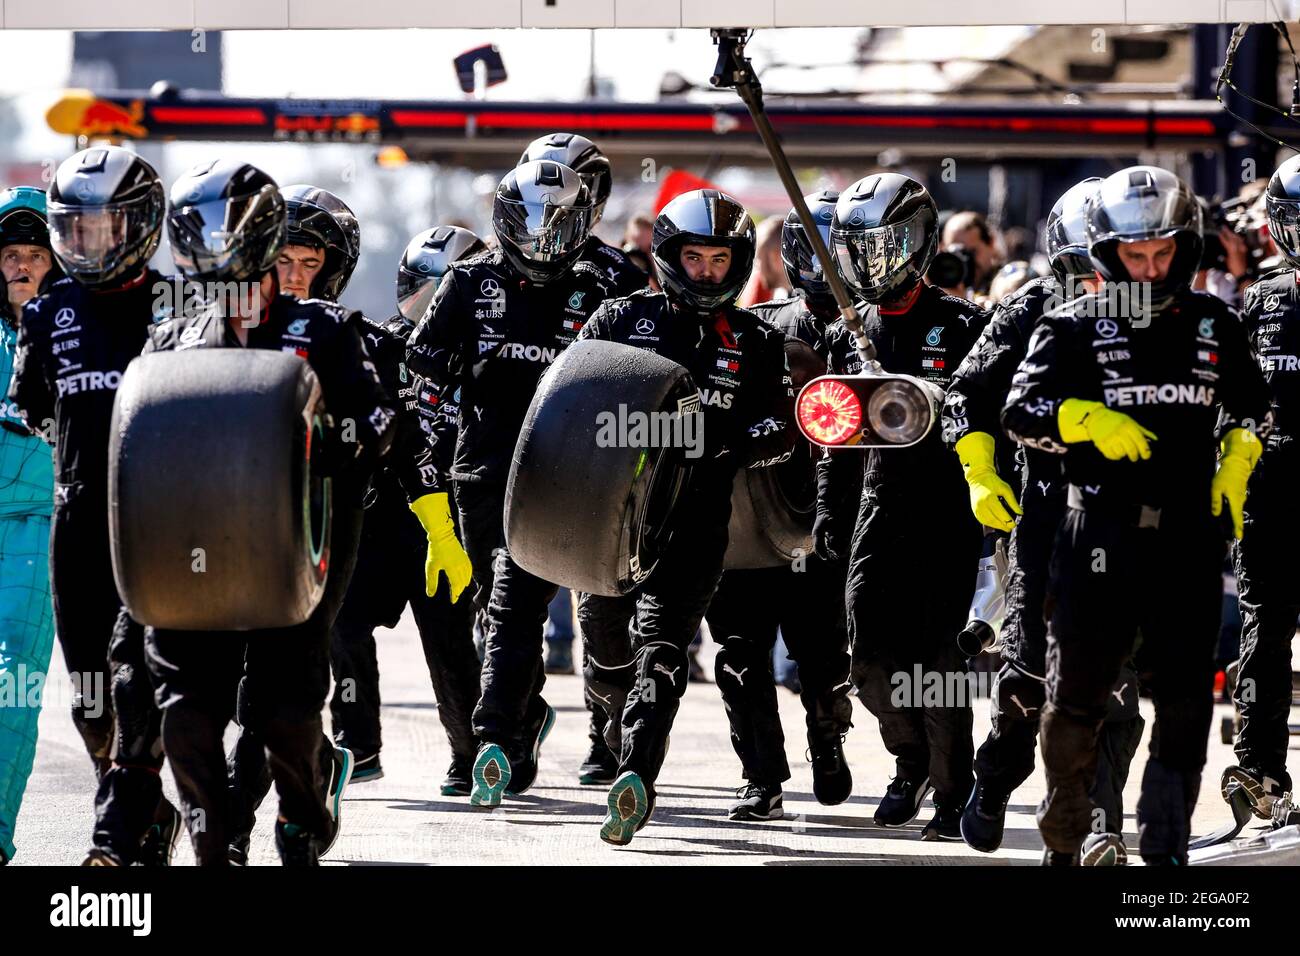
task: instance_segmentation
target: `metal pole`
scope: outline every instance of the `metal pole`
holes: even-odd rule
[[[831,288],[846,327],[854,337],[854,343],[867,371],[882,372],[873,344],[866,335],[851,298],[817,226],[803,199],[801,190],[763,106],[761,86],[749,60],[743,55],[746,32],[732,29],[713,29],[712,33],[719,48],[719,59],[710,83],[717,88],[734,87],[750,113],[751,117],[822,267],[823,275]]]

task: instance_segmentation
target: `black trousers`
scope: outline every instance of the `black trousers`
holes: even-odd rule
[[[458,482],[455,489],[465,547],[473,568],[477,603],[486,610],[486,643],[478,702],[472,717],[473,731],[481,741],[501,745],[512,762],[523,757],[525,743],[540,724],[545,714],[541,691],[546,680],[542,663],[543,633],[548,607],[558,588],[520,568],[510,556],[504,537],[504,488],[472,482]]]
[[[426,597],[424,571],[427,536],[396,490],[386,487],[366,511],[356,565],[344,602],[331,630],[331,659],[335,683],[330,705],[335,742],[360,758],[379,753],[381,744],[379,675],[374,634],[375,627],[395,627],[408,603],[418,630],[441,721],[455,756],[472,759],[476,748],[470,717],[478,697],[481,667],[473,646],[473,598],[469,590],[453,605],[445,578],[434,598]]]
[[[637,590],[631,635],[634,675],[621,716],[620,772],[635,772],[651,787],[657,778],[667,753],[669,733],[688,680],[689,664],[687,653],[718,585],[728,541],[727,524],[730,514],[731,476],[717,477],[712,495],[692,488],[677,518],[677,527],[656,569]]]
[[[885,748],[895,757],[897,775],[916,782],[928,778],[934,788],[936,804],[947,809],[963,806],[973,785],[973,690],[967,681],[968,665],[956,646],[956,636],[965,623],[974,588],[981,538],[980,528],[968,511],[939,512],[938,503],[952,498],[964,506],[966,498],[953,496],[950,489],[935,489],[919,498],[912,493],[881,498],[874,489],[865,489],[851,547],[846,590],[852,657],[852,680],[864,705],[877,719]]]
[[[1240,764],[1286,781],[1286,760],[1289,741],[1288,723],[1292,697],[1291,644],[1300,610],[1300,556],[1294,551],[1300,526],[1294,490],[1300,477],[1300,454],[1267,450],[1251,477],[1246,506],[1243,537],[1233,549],[1242,621],[1242,645],[1234,698],[1243,720],[1235,748]]]
[[[96,820],[93,844],[108,851],[127,864],[134,861],[142,838],[154,821],[164,821],[171,813],[170,803],[162,796],[161,773],[164,760],[160,712],[154,697],[154,690],[145,657],[144,627],[130,617],[125,608],[121,608],[114,627],[108,658],[111,674],[111,692],[116,718],[111,767],[100,780],[95,800]]]
[[[163,761],[159,715],[143,653],[143,628],[124,611],[113,577],[107,529],[107,504],[100,496],[84,494],[79,486],[61,486],[51,525],[50,568],[56,629],[74,689],[72,715],[97,775],[93,845],[107,850],[128,865],[136,860],[139,844],[151,824],[170,808],[162,795],[160,773]]]
[[[217,685],[197,694],[202,718],[194,718],[205,767],[194,779],[195,794],[210,803],[208,775],[213,726],[219,751],[225,724],[235,718],[241,731],[225,765],[227,795],[222,807],[222,839],[235,844],[246,842],[254,827],[256,811],[274,783],[280,798],[280,814],[290,822],[306,826],[323,835],[328,823],[316,824],[317,808],[325,813],[323,768],[332,757],[333,744],[324,736],[321,714],[329,688],[328,635],[353,574],[362,525],[359,490],[346,479],[336,479],[330,574],[321,602],[308,620],[295,628],[258,632],[235,632],[246,643],[248,654],[231,651],[242,663],[242,672],[235,681],[233,710],[227,710],[225,672],[216,675]],[[165,632],[160,651],[151,650],[150,665],[156,676],[161,667],[183,686],[195,680],[183,670],[197,665],[175,647],[179,639]],[[273,727],[274,742],[267,736],[268,712],[277,713],[265,699],[278,674],[298,689]],[[301,655],[301,662],[261,645],[280,640]],[[216,839],[205,839],[205,852],[215,854]],[[315,789],[310,799],[300,790],[308,780]],[[197,853],[200,838],[190,820],[191,834]],[[212,855],[211,865],[225,861],[226,848],[221,847],[221,861]],[[168,749],[180,787],[181,771]],[[168,655],[177,658],[176,666],[166,667]],[[159,700],[163,701],[164,688],[158,688]]]
[[[791,659],[798,664],[808,737],[813,740],[847,732],[853,711],[848,697],[850,661],[844,600],[846,566],[808,556],[793,567],[725,571],[705,618],[718,649],[714,664],[715,678],[727,712],[733,747],[741,761],[744,779],[765,784],[781,783],[790,778],[772,671],[772,653],[779,627]]]
[[[1068,509],[1054,549],[1049,590],[1048,695],[1039,729],[1048,790],[1037,816],[1045,843],[1054,850],[1073,853],[1094,826],[1094,808],[1088,792],[1098,765],[1099,732],[1113,694],[1132,691],[1117,682],[1140,631],[1142,641],[1136,656],[1138,677],[1155,702],[1155,723],[1137,811],[1140,851],[1145,859],[1186,858],[1191,814],[1197,800],[1213,707],[1214,657],[1219,628],[1225,541],[1206,509],[1205,514],[1163,512],[1158,529],[1138,528],[1133,517]]]
[[[147,656],[163,712],[162,734],[199,865],[225,865],[229,845],[238,834],[222,739],[227,724],[235,718],[257,744],[245,744],[252,751],[269,753],[269,769],[279,796],[279,814],[325,839],[330,826],[324,798],[323,762],[328,756],[320,718],[329,684],[328,625],[322,613],[295,628],[252,632],[145,631]]]
[[[613,754],[618,754],[621,748],[621,716],[636,675],[632,649],[631,625],[636,612],[636,593],[619,597],[584,594],[578,594],[577,615],[583,647],[584,696],[591,715],[591,738],[602,737]]]
[[[1044,613],[1051,553],[1065,510],[1065,490],[1059,481],[1052,483],[1045,494],[1042,486],[1029,482],[1022,498],[1023,513],[1011,537],[1006,592],[1008,606],[1003,628],[1003,664],[995,679],[991,701],[991,730],[975,756],[975,774],[980,783],[999,793],[1010,795],[1030,776],[1034,768],[1039,721],[1046,698],[1046,668],[1047,626]],[[1093,822],[1107,832],[1122,833],[1123,793],[1130,765],[1141,738],[1144,722],[1138,712],[1137,677],[1130,664],[1125,664],[1115,690],[1128,689],[1107,699],[1107,713],[1100,732],[1097,770],[1089,793],[1100,814]]]

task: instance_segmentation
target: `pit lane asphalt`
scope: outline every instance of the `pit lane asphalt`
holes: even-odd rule
[[[741,780],[718,690],[713,684],[689,684],[672,735],[672,745],[660,779],[658,806],[653,819],[628,848],[614,849],[597,837],[605,806],[605,788],[579,787],[575,775],[588,743],[579,676],[549,676],[545,695],[558,711],[557,723],[543,750],[535,788],[489,813],[470,807],[466,798],[441,797],[437,789],[451,755],[438,718],[414,627],[408,614],[394,630],[377,631],[383,697],[384,779],[349,788],[345,797],[342,834],[326,862],[330,865],[434,864],[791,865],[858,863],[937,865],[1037,864],[1042,848],[1032,813],[1045,791],[1041,765],[1011,799],[1003,848],[995,854],[979,854],[958,843],[925,843],[918,838],[929,807],[906,829],[888,830],[874,826],[871,815],[892,774],[892,762],[881,745],[874,720],[856,701],[846,748],[854,776],[854,794],[846,804],[823,808],[812,797],[810,769],[804,758],[803,715],[797,696],[778,688],[792,779],[785,784],[785,819],[768,823],[729,822],[725,810]],[[53,692],[42,712],[37,760],[17,826],[15,865],[64,865],[80,863],[90,843],[94,786],[89,764],[66,707],[67,695]],[[1219,722],[1232,708],[1218,704],[1211,734],[1206,774],[1192,832],[1206,834],[1231,818],[1218,793],[1220,771],[1233,761],[1230,747],[1219,742]],[[1152,720],[1150,701],[1141,701],[1147,731],[1131,771],[1125,796],[1127,845],[1136,848],[1135,812]],[[274,793],[260,812],[249,859],[253,865],[277,865],[273,841]],[[975,701],[976,743],[988,730],[988,700]],[[68,681],[56,646],[50,685],[61,689]],[[192,851],[183,837],[175,864],[192,864]],[[706,640],[702,658],[711,675],[712,643]],[[165,791],[176,800],[169,769],[164,770]]]

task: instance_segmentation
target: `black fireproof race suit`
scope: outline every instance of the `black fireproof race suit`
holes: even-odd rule
[[[1236,314],[1214,296],[1186,291],[1165,310],[1139,323],[1109,314],[1105,296],[1084,296],[1038,322],[1001,418],[1011,436],[1032,448],[1063,455],[1069,505],[1055,544],[1049,579],[1048,692],[1040,727],[1048,790],[1037,817],[1046,846],[1061,853],[1076,853],[1093,822],[1088,790],[1097,762],[1098,730],[1139,632],[1138,677],[1154,699],[1156,717],[1137,810],[1140,851],[1147,862],[1186,861],[1190,816],[1197,800],[1213,706],[1214,657],[1220,622],[1225,531],[1210,513],[1210,484],[1215,471],[1217,441],[1228,430],[1249,424],[1263,437],[1269,428],[1269,394]],[[1130,416],[1155,434],[1149,460],[1107,460],[1090,441],[1064,446],[1057,423],[1060,404],[1067,398],[1095,400]]]
[[[1254,354],[1272,393],[1273,430],[1249,481],[1242,540],[1235,546],[1235,563],[1243,625],[1240,667],[1233,695],[1243,719],[1235,750],[1242,766],[1274,778],[1284,792],[1291,786],[1286,770],[1288,719],[1292,700],[1291,643],[1300,609],[1300,558],[1294,549],[1300,530],[1295,491],[1300,480],[1300,445],[1296,441],[1296,417],[1300,415],[1300,304],[1295,271],[1291,267],[1266,276],[1247,289],[1241,317]]]
[[[453,604],[445,581],[441,581],[435,598],[427,598],[423,568],[427,536],[407,503],[438,489],[431,436],[446,419],[454,429],[457,414],[453,402],[440,402],[437,392],[406,368],[406,342],[415,325],[397,314],[385,322],[364,321],[364,336],[384,386],[399,402],[397,435],[384,468],[376,473],[367,496],[361,542],[352,581],[330,636],[335,683],[330,710],[336,743],[352,750],[359,759],[378,753],[381,746],[379,680],[374,633],[375,627],[395,627],[408,603],[418,630],[442,722],[454,756],[472,761],[476,748],[470,717],[479,693],[480,665],[472,642],[473,602],[469,594]]]
[[[850,550],[846,597],[852,656],[852,680],[864,705],[877,718],[885,747],[896,757],[896,775],[919,785],[928,780],[935,790],[935,804],[946,811],[962,807],[972,788],[972,713],[966,663],[954,641],[967,620],[981,543],[981,529],[969,510],[967,488],[958,459],[944,446],[938,424],[915,446],[865,451],[844,450],[827,457],[818,499],[843,500],[842,486],[863,475],[859,512]],[[989,318],[973,303],[922,285],[907,308],[894,312],[867,305],[859,307],[866,331],[886,372],[909,374],[944,388]],[[833,374],[857,374],[862,366],[850,335],[841,322],[831,334],[829,371]]]
[[[534,284],[517,275],[499,251],[454,264],[445,277],[430,308],[408,340],[407,367],[460,405],[460,423],[449,477],[454,484],[462,539],[473,569],[477,603],[487,614],[487,637],[479,702],[473,714],[473,730],[480,740],[501,745],[513,765],[525,755],[523,743],[544,721],[547,707],[540,694],[545,678],[541,662],[544,623],[556,586],[528,573],[512,561],[504,541],[505,485],[518,435],[540,376],[615,289],[604,274],[586,262],[578,262],[571,271],[544,284]]]
[[[438,488],[429,434],[446,416],[454,423],[455,407],[442,408],[435,393],[405,369],[406,337],[414,326],[399,315],[381,324],[357,312],[357,324],[388,395],[397,402],[398,416],[394,440],[363,499],[364,513],[356,556],[340,606],[334,594],[335,615],[330,622],[330,661],[335,683],[330,705],[335,743],[352,751],[357,761],[378,754],[381,746],[379,673],[374,628],[395,627],[410,602],[438,704],[438,712],[455,756],[471,759],[476,749],[469,717],[478,695],[479,663],[472,642],[472,601],[451,603],[445,584],[434,599],[426,596],[423,567],[427,536],[405,503]],[[229,759],[233,842],[245,848],[255,823],[255,813],[273,784],[265,747],[256,733],[243,727]]]
[[[850,664],[844,597],[846,560],[830,561],[808,554],[790,566],[725,572],[705,618],[718,649],[714,664],[715,679],[727,709],[732,743],[741,761],[744,779],[763,784],[782,783],[790,776],[772,676],[771,656],[779,627],[790,657],[797,663],[809,740],[832,738],[848,732],[853,711],[848,697]],[[756,304],[748,309],[787,337],[804,342],[825,362],[829,351],[826,339],[828,327],[839,315],[825,320],[810,310],[802,297]],[[798,437],[791,462],[779,467],[806,469],[812,481],[812,445]]]
[[[606,303],[584,327],[579,338],[613,341],[645,349],[677,362],[689,370],[701,395],[703,448],[677,506],[671,539],[656,568],[636,592],[632,628],[633,678],[621,715],[620,772],[635,771],[648,786],[653,785],[666,753],[668,734],[687,681],[687,651],[718,584],[727,544],[733,482],[738,468],[768,466],[786,460],[794,444],[791,387],[782,334],[744,310],[730,306],[704,318],[674,310],[666,295],[647,290]],[[604,627],[583,626],[584,640],[617,642],[617,615],[607,615]],[[591,647],[588,655],[602,658],[603,648]]]
[[[620,297],[629,295],[648,286],[649,276],[632,262],[621,250],[592,235],[587,240],[581,258],[601,271],[615,287],[615,296]]]
[[[358,331],[360,315],[322,300],[303,300],[277,294],[248,333],[247,347],[296,353],[308,363],[319,378],[327,409],[340,431],[346,421],[354,423],[355,442],[332,440],[333,516],[330,569],[323,598],[309,619],[296,627],[262,631],[202,632],[146,629],[146,652],[163,712],[162,737],[182,799],[199,865],[225,865],[230,839],[240,831],[240,798],[230,799],[221,735],[232,717],[267,754],[284,819],[328,840],[332,824],[324,801],[324,771],[333,749],[322,729],[321,715],[329,685],[329,629],[347,589],[360,531],[361,499],[371,468],[393,440],[396,415]],[[241,347],[233,328],[218,314],[206,310],[161,324],[153,330],[145,351]]]
[[[139,353],[155,320],[160,288],[166,290],[168,279],[151,269],[128,287],[113,291],[91,291],[67,277],[25,306],[10,395],[31,428],[54,443],[55,498],[50,547],[50,569],[57,634],[73,684],[72,715],[99,778],[94,845],[126,864],[134,863],[140,840],[155,819],[162,820],[173,812],[161,792],[160,772],[163,762],[158,713],[143,656],[143,629],[124,612],[112,572],[108,531],[107,470],[112,407],[123,370]]]
[[[1011,536],[1005,589],[1007,605],[1002,631],[1002,662],[991,696],[991,731],[974,758],[977,780],[998,794],[1009,795],[1032,774],[1039,718],[1046,696],[1046,624],[1043,613],[1051,549],[1065,512],[1065,487],[1059,456],[1020,445],[1020,501],[1023,511]],[[1029,337],[1045,310],[1062,304],[1062,289],[1051,276],[1035,279],[1001,302],[948,387],[943,417],[945,441],[954,444],[973,431],[1001,437],[1000,415],[1016,369],[1024,358]],[[1131,760],[1139,744],[1144,723],[1138,712],[1137,677],[1126,663],[1115,689],[1128,688],[1110,696],[1099,748],[1099,763],[1092,793],[1108,832],[1122,833],[1122,796]]]

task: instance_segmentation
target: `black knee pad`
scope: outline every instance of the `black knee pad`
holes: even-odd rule
[[[1011,663],[1007,662],[1002,665],[995,679],[993,691],[999,713],[1014,721],[1036,724],[1040,719],[1046,698],[1046,687],[1044,683],[1026,674]]]
[[[601,712],[609,719],[617,719],[621,713],[628,693],[636,680],[635,663],[631,661],[613,666],[607,666],[588,654],[584,663],[584,693],[587,701],[592,707]]]
[[[1123,723],[1131,721],[1139,715],[1139,687],[1137,675],[1131,668],[1125,667],[1121,672],[1107,700],[1107,707],[1105,717],[1106,722],[1116,722]]]
[[[1094,774],[1097,754],[1096,739],[1100,722],[1077,714],[1070,713],[1049,701],[1044,705],[1040,723],[1040,738],[1044,764],[1050,773],[1065,776],[1081,775],[1085,781],[1090,781]]]
[[[729,695],[743,695],[757,689],[761,682],[769,678],[770,649],[766,650],[750,640],[739,636],[714,638],[718,648],[714,663],[715,680],[724,698]]]
[[[687,654],[683,649],[669,643],[655,642],[641,648],[637,655],[637,680],[633,690],[638,698],[647,702],[677,700],[684,694],[689,672]]]

